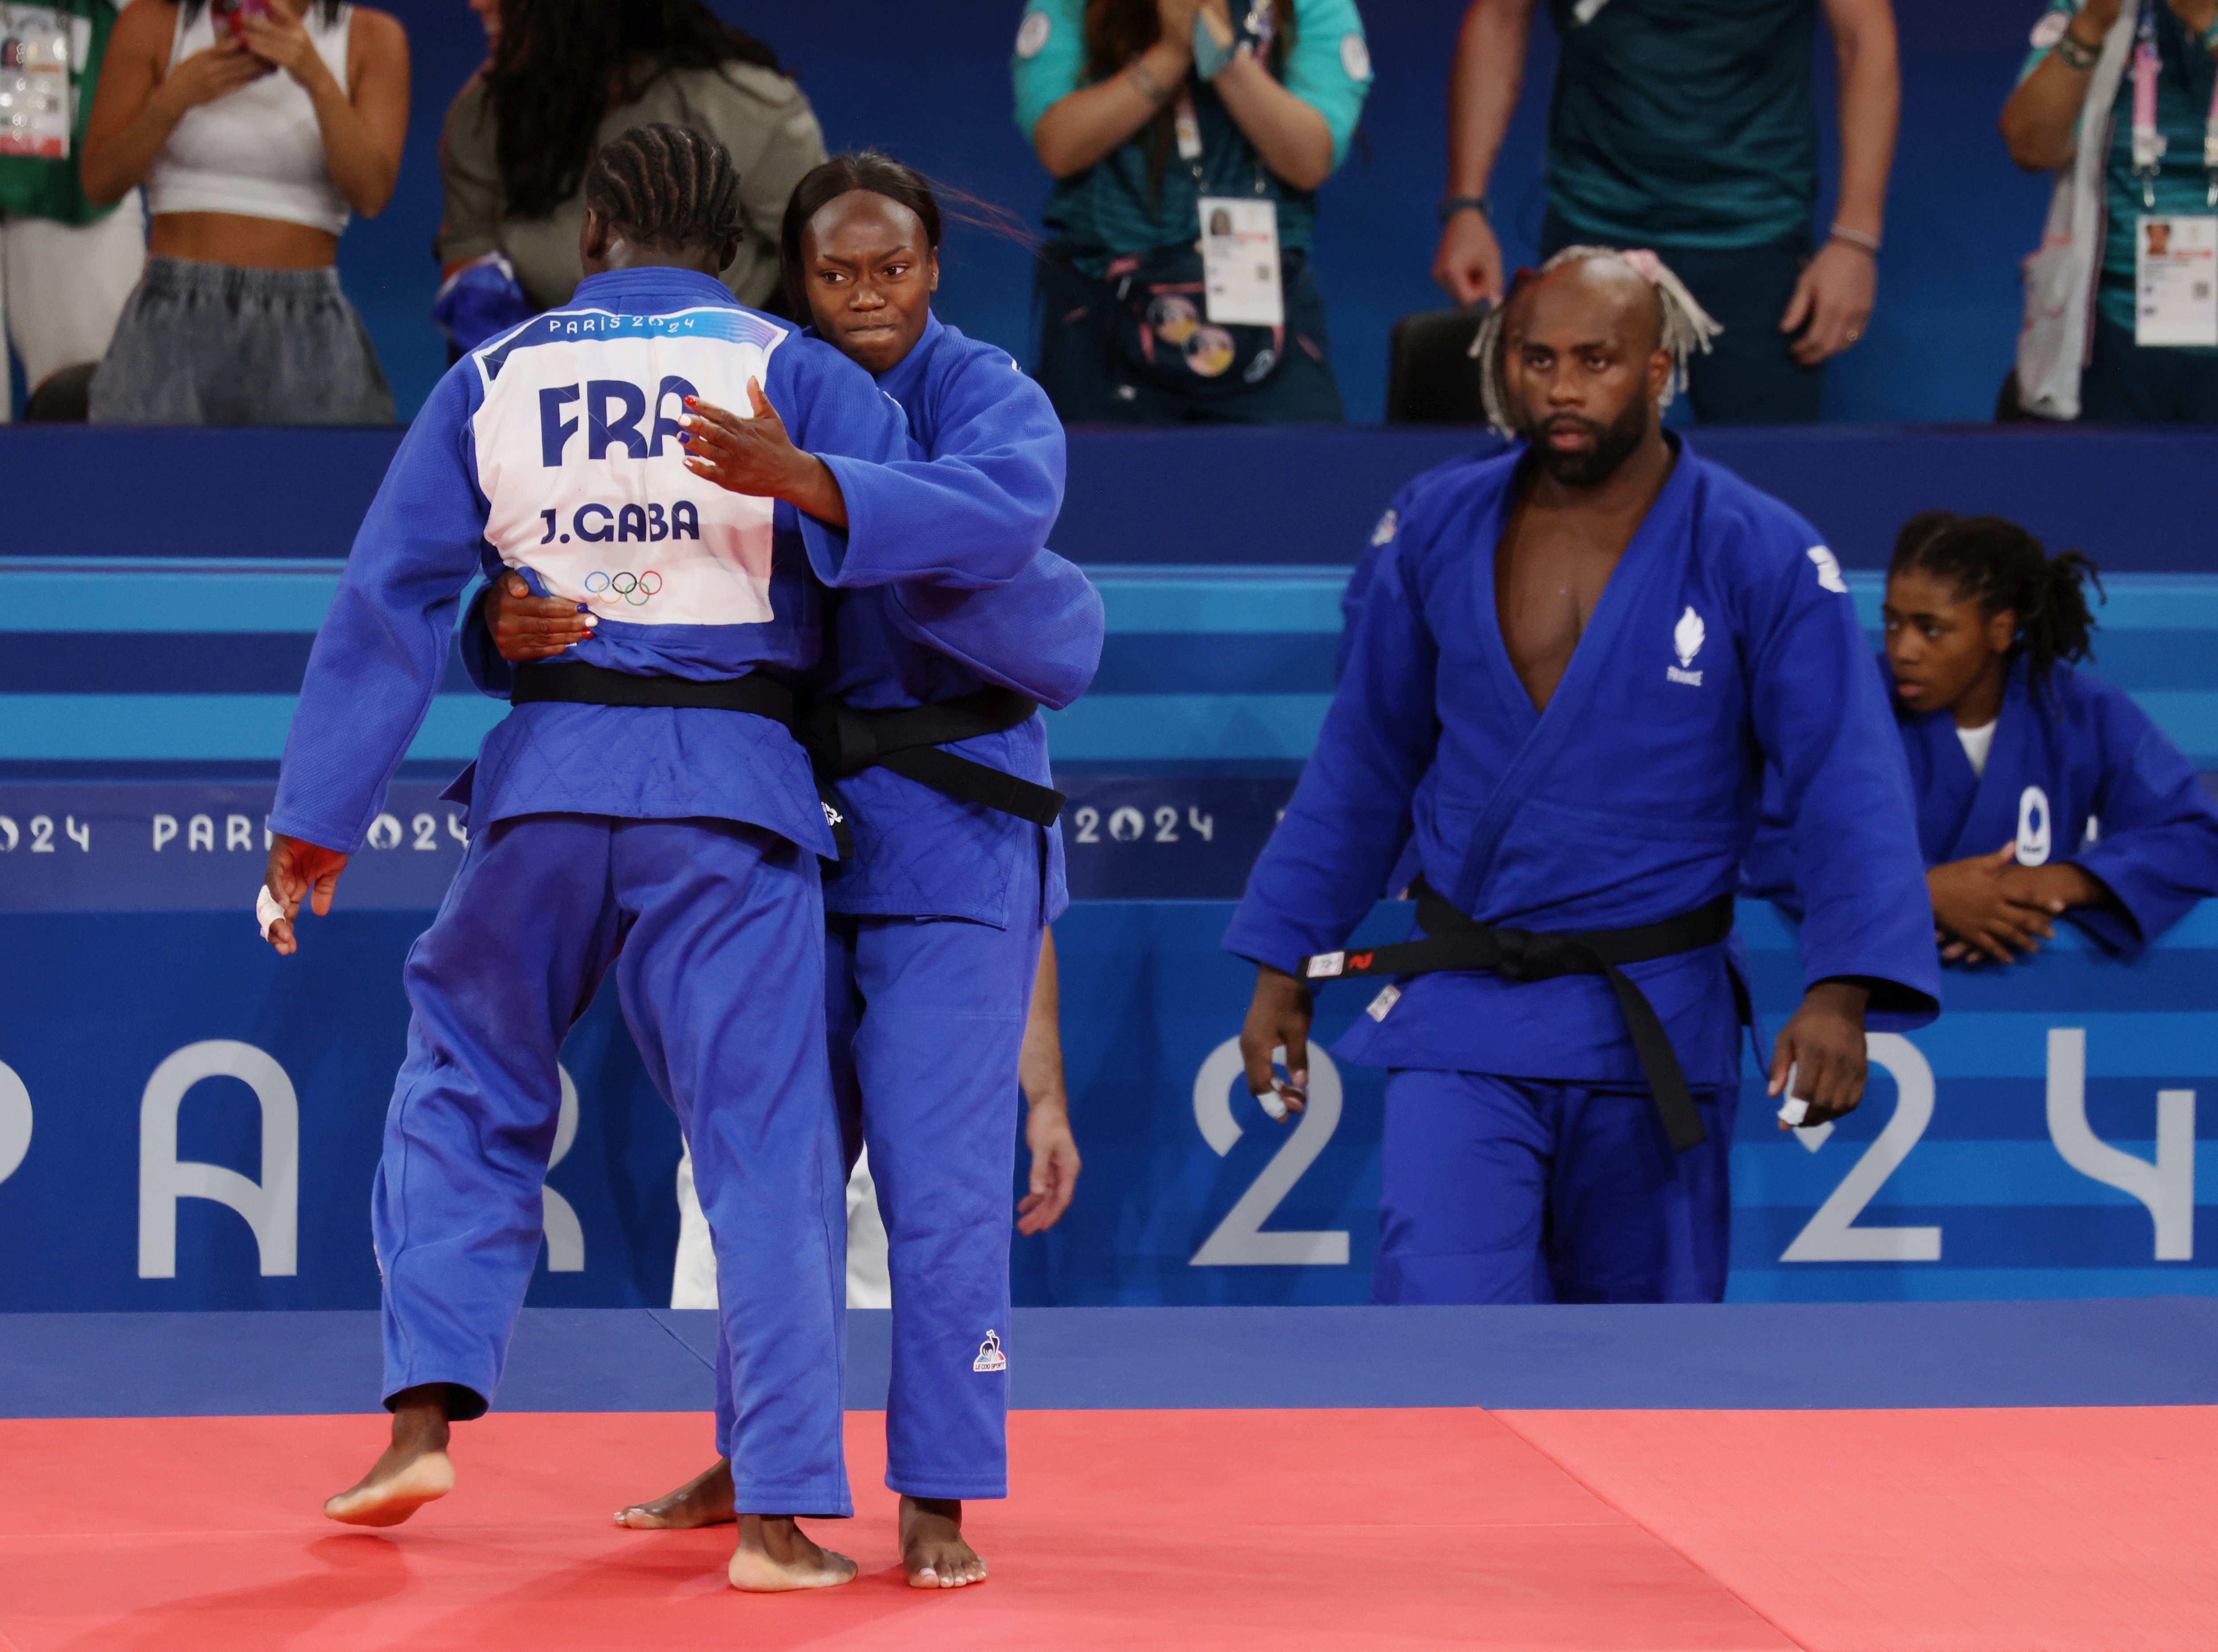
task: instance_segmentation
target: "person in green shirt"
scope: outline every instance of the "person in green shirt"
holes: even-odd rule
[[[112,0],[45,0],[43,4],[10,6],[0,84],[19,113],[26,102],[52,102],[51,118],[0,139],[0,316],[33,393],[65,368],[96,362],[105,352],[125,301],[138,282],[144,264],[145,216],[136,190],[112,207],[94,207],[80,185],[78,169],[95,86],[117,11]],[[6,398],[0,398],[0,423],[10,417]]]
[[[1862,338],[1874,303],[1884,207],[1901,94],[1890,0],[1546,0],[1561,43],[1550,114],[1541,258],[1579,244],[1656,250],[1724,331],[1691,365],[1688,400],[1703,423],[1810,423],[1822,417],[1824,362]],[[1487,188],[1520,95],[1532,19],[1541,0],[1471,0],[1462,28],[1450,84],[1448,172],[1434,276],[1459,304],[1502,303],[1507,290]],[[1812,241],[1819,192],[1818,129],[1813,84],[1816,24],[1821,11],[1832,35],[1839,71],[1840,179],[1830,228]]]
[[[1027,0],[1012,61],[1017,122],[1055,182],[1044,213],[1049,236],[1038,281],[1041,325],[1038,375],[1065,422],[1338,422],[1345,416],[1329,359],[1323,294],[1308,257],[1316,220],[1315,191],[1342,162],[1371,83],[1372,67],[1355,0]],[[1279,257],[1275,272],[1260,251],[1242,269],[1250,285],[1277,291],[1280,324],[1253,324],[1206,293],[1199,201],[1267,202]],[[1207,228],[1225,239],[1239,207],[1216,207]]]
[[[2080,418],[2094,423],[2218,423],[2218,349],[2191,345],[2142,345],[2136,343],[2136,227],[2142,218],[2160,220],[2217,214],[2218,173],[2205,166],[2204,138],[2218,74],[2218,0],[2155,0],[2147,12],[2157,53],[2156,123],[2164,147],[2153,174],[2145,178],[2134,170],[2132,130],[2135,77],[2128,65],[2108,110],[2085,110],[2091,79],[2107,37],[2129,0],[2052,0],[2034,30],[2032,49],[2000,121],[2011,158],[2027,170],[2050,170],[2072,164],[2082,129],[2106,122],[2105,221],[2090,356],[2080,381]]]

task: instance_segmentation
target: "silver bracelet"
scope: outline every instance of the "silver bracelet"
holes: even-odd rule
[[[1882,249],[1880,238],[1843,226],[1837,221],[1831,226],[1830,236],[1857,247],[1876,257]]]
[[[1139,59],[1136,59],[1127,65],[1125,72],[1136,87],[1152,105],[1160,106],[1169,100],[1171,93],[1157,81]]]
[[[2067,29],[2058,37],[2054,50],[2055,55],[2067,69],[2079,72],[2086,72],[2094,69],[2099,61],[2102,49],[2100,46],[2091,46],[2081,41]]]

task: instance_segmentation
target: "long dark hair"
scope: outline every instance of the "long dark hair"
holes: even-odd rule
[[[789,198],[781,225],[779,262],[785,299],[794,318],[805,322],[811,315],[801,245],[809,224],[821,208],[843,194],[858,190],[876,193],[914,212],[921,223],[929,249],[938,254],[943,232],[943,194],[950,203],[944,214],[947,220],[995,234],[1031,249],[1037,239],[1013,213],[959,189],[935,181],[879,150],[869,149],[833,156],[805,175]]]
[[[484,75],[487,109],[495,123],[495,157],[507,213],[525,219],[548,217],[577,193],[594,152],[598,129],[611,107],[635,102],[660,75],[677,69],[717,69],[734,61],[785,73],[770,46],[714,16],[703,0],[501,0],[501,27]]]
[[[1089,84],[1109,79],[1155,44],[1161,37],[1161,22],[1156,0],[1086,0],[1083,28]],[[1174,145],[1177,100],[1174,95],[1165,102],[1148,124],[1150,182],[1159,197],[1161,179]],[[1274,75],[1283,80],[1285,65],[1296,35],[1296,0],[1272,0],[1275,25],[1268,63]]]
[[[2034,684],[2044,684],[2055,663],[2090,659],[2096,624],[2086,595],[2089,584],[2102,599],[2102,588],[2097,565],[2076,549],[2049,557],[2039,539],[2017,523],[1993,516],[1965,517],[1938,510],[1914,516],[1900,530],[1888,573],[1919,570],[1953,583],[1961,597],[1977,602],[1986,615],[2013,610],[2017,629],[2010,654],[2024,653]]]

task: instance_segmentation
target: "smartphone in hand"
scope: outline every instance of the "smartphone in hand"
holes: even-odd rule
[[[270,15],[272,0],[209,0],[209,10],[213,29],[219,41],[243,42],[245,36],[245,26],[248,18]]]

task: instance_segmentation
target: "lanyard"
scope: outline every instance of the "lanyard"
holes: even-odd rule
[[[1208,193],[1203,162],[1204,150],[1198,115],[1189,88],[1181,88],[1176,108],[1174,127],[1176,146],[1180,158],[1186,162],[1193,174],[1198,198]],[[1255,171],[1255,194],[1260,197],[1267,194],[1264,166],[1258,153]]]
[[[2142,0],[2137,25],[2133,70],[2132,166],[2141,183],[2144,207],[2155,207],[2154,180],[2168,143],[2157,124],[2158,81],[2160,68],[2154,0]],[[2218,86],[2215,86],[2211,105],[2206,115],[2203,144],[2203,161],[2208,175],[2207,202],[2218,207]]]

